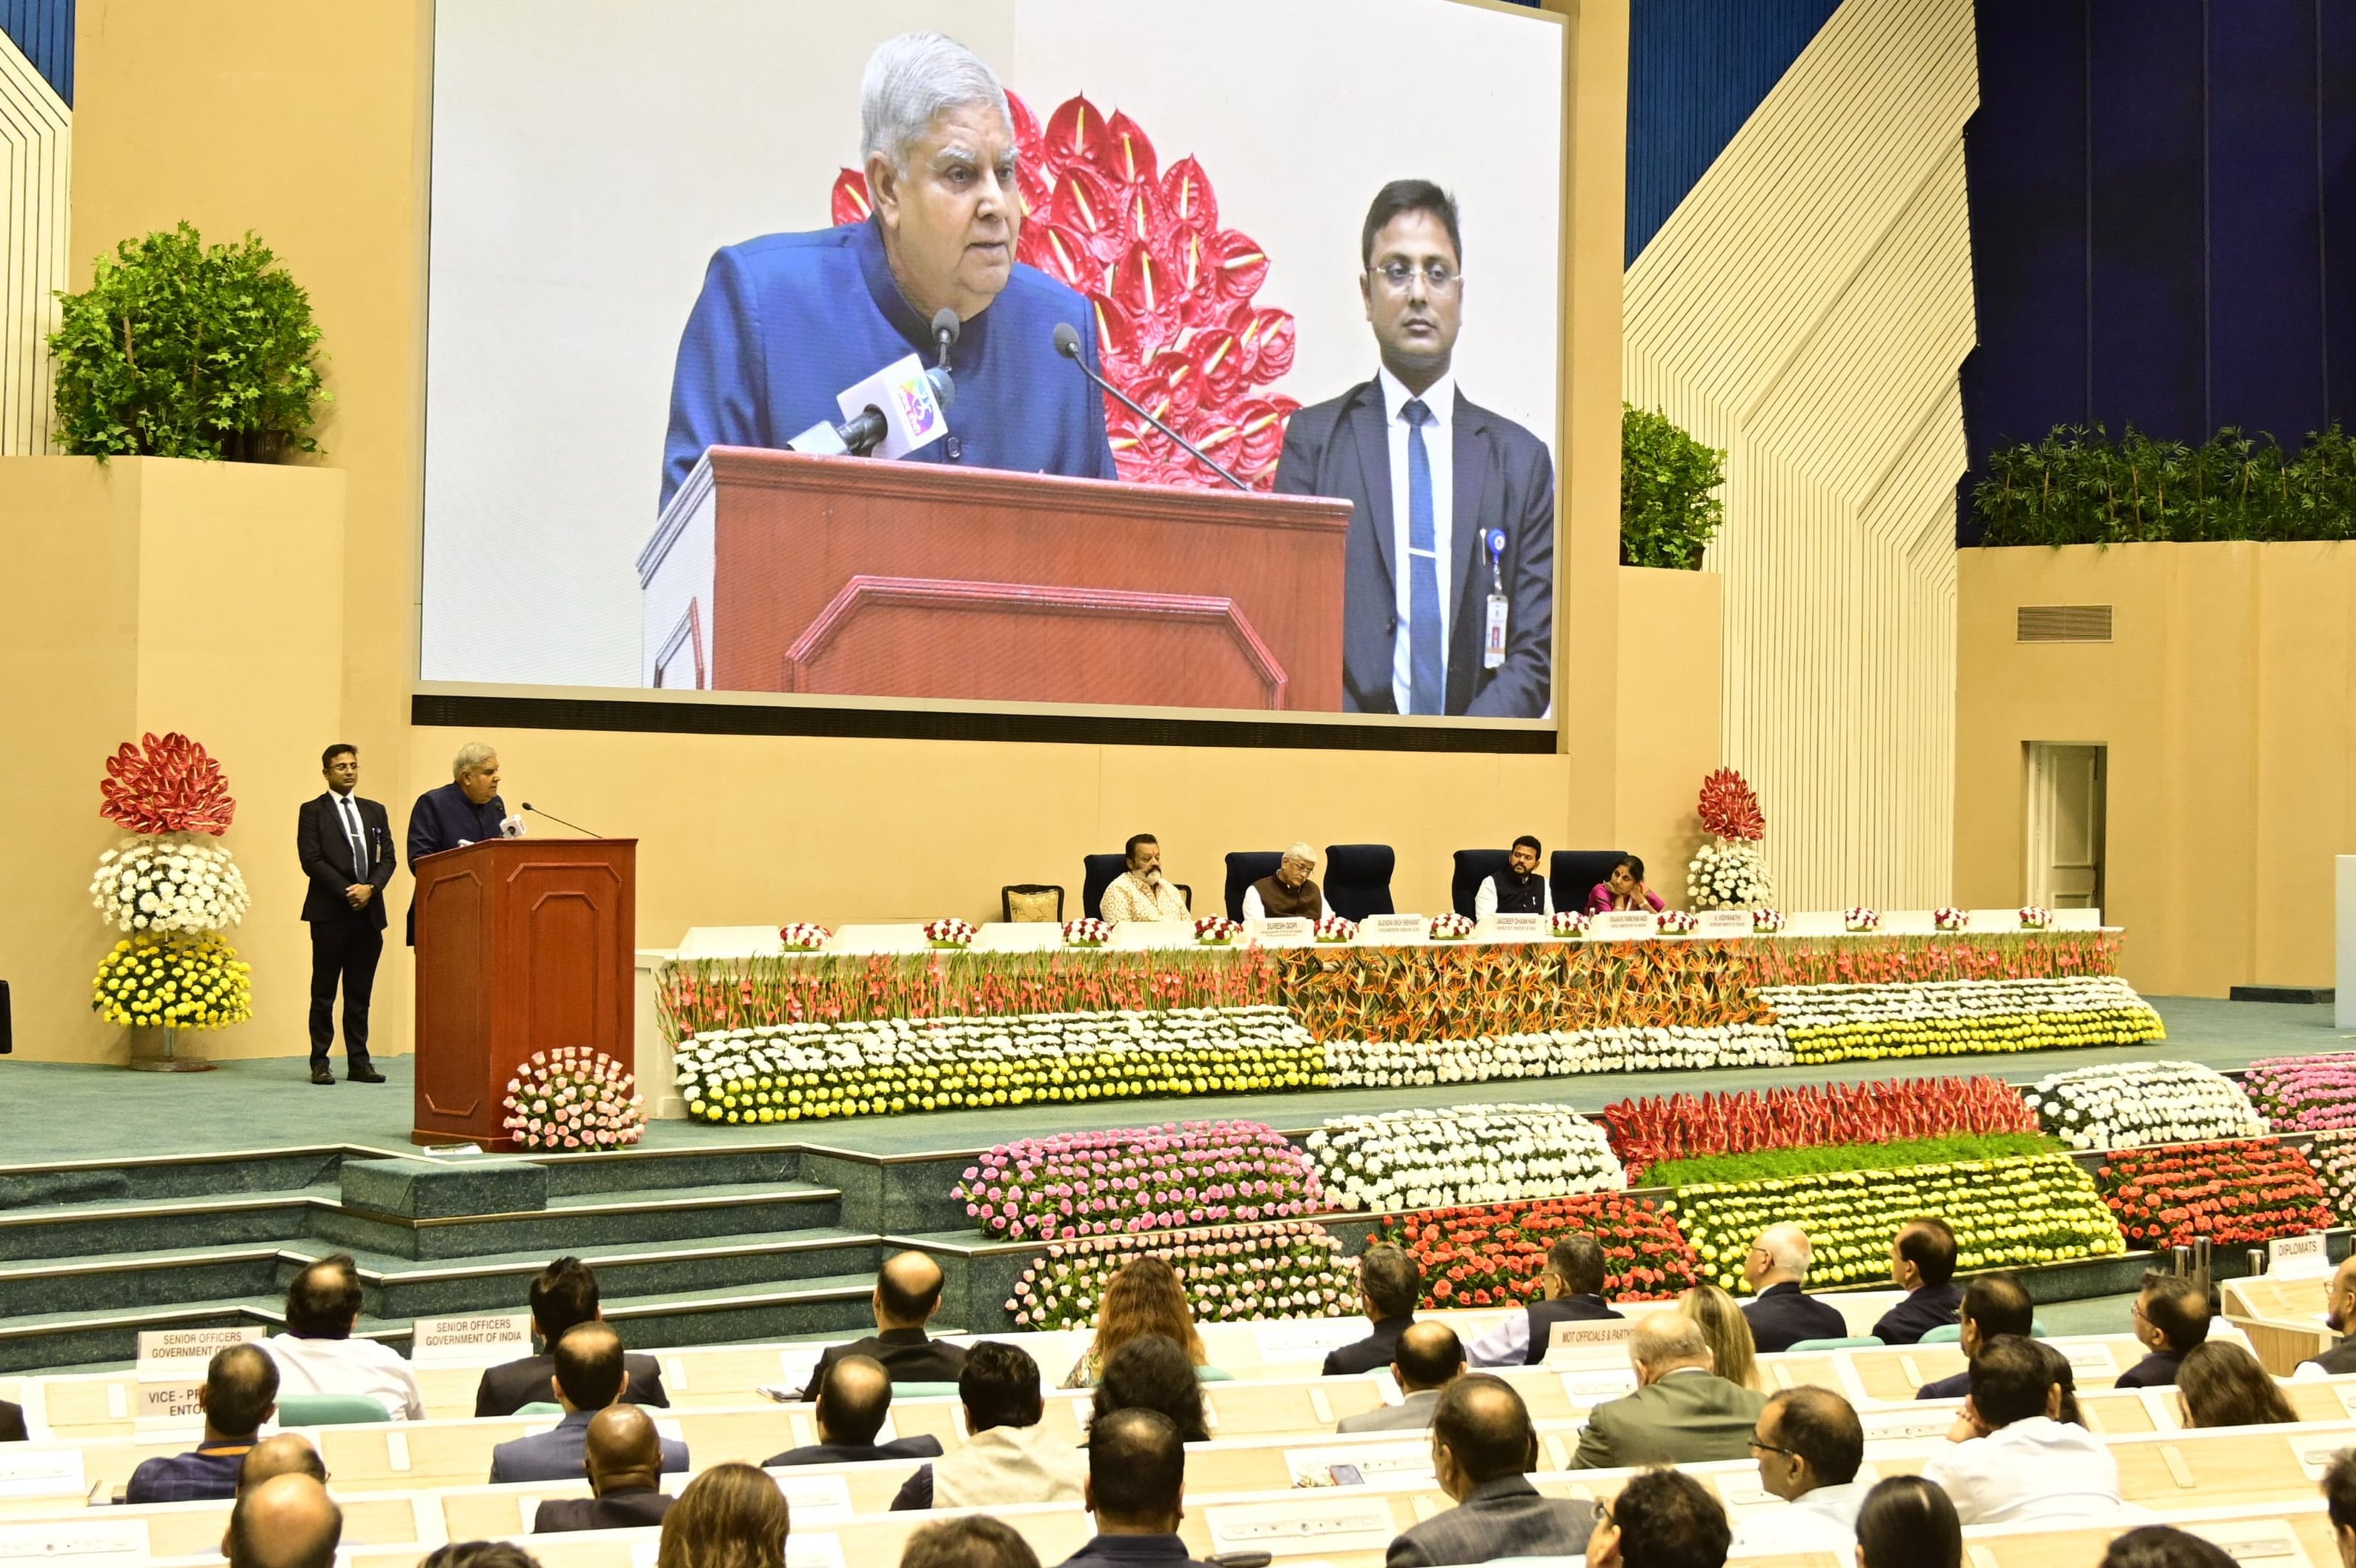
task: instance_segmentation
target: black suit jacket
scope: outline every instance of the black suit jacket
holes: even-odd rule
[[[933,1339],[921,1328],[887,1330],[851,1343],[827,1348],[814,1368],[801,1397],[813,1402],[829,1369],[838,1357],[849,1355],[867,1356],[883,1364],[892,1382],[957,1382],[967,1360],[964,1348]]]
[[[1872,1333],[1889,1346],[1919,1344],[1923,1334],[1933,1328],[1958,1322],[1962,1290],[1952,1282],[1938,1285],[1923,1285],[1894,1307],[1877,1322]]]
[[[675,1498],[652,1488],[620,1489],[594,1499],[551,1499],[539,1503],[532,1528],[536,1534],[607,1529],[642,1528],[660,1525]]]
[[[1459,389],[1452,422],[1451,596],[1445,710],[1449,715],[1537,718],[1550,700],[1555,481],[1549,451],[1533,432],[1465,398]],[[1344,709],[1349,711],[1396,713],[1393,684],[1398,573],[1386,411],[1378,379],[1291,415],[1274,481],[1275,492],[1349,499],[1355,505],[1346,538],[1344,603]],[[1482,543],[1484,533],[1502,528],[1507,537],[1499,569],[1509,608],[1505,661],[1495,670],[1483,667],[1483,654],[1492,574]]]
[[[2114,1386],[2121,1388],[2169,1387],[2176,1383],[2183,1358],[2180,1353],[2154,1352],[2147,1354],[2133,1366],[2121,1371]]]
[[[1758,1351],[1778,1353],[1804,1339],[1848,1338],[1846,1320],[1837,1307],[1804,1295],[1796,1283],[1785,1282],[1772,1285],[1740,1308],[1751,1328]]]
[[[1330,1351],[1323,1363],[1322,1375],[1353,1375],[1391,1365],[1395,1361],[1398,1341],[1404,1331],[1414,1320],[1411,1314],[1376,1320],[1372,1335]]]
[[[944,1452],[938,1437],[922,1434],[879,1444],[820,1444],[790,1449],[763,1461],[763,1468],[939,1457]]]
[[[29,1439],[21,1407],[14,1403],[0,1400],[0,1442],[24,1442]]]
[[[388,923],[383,893],[395,870],[396,856],[386,807],[377,802],[354,795],[371,860],[367,880],[378,891],[364,909],[354,911],[345,899],[344,890],[356,880],[349,864],[348,840],[328,791],[298,808],[297,851],[308,885],[301,916],[305,922],[357,921],[382,931]]]
[[[555,1403],[552,1356],[544,1353],[487,1368],[478,1383],[475,1413],[477,1418],[511,1415],[527,1403]],[[648,1354],[625,1353],[627,1383],[622,1402],[643,1406],[669,1407],[658,1358]]]

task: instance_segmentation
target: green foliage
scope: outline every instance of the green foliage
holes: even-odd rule
[[[305,293],[276,262],[273,252],[250,233],[241,244],[205,247],[197,230],[184,221],[175,230],[122,241],[113,258],[99,258],[91,287],[80,294],[61,293],[62,325],[48,342],[56,360],[55,407],[59,441],[70,453],[271,461],[287,450],[317,451],[308,434],[315,402],[332,398],[321,388],[316,345],[319,337]]]
[[[2266,434],[2254,439],[2229,426],[2198,447],[2150,438],[2131,427],[2115,442],[2103,427],[2056,427],[2043,441],[1995,451],[1972,498],[1987,546],[2221,540],[2331,540],[2356,537],[2356,443],[2337,425],[2309,436],[2294,456]]]
[[[1623,403],[1621,533],[1622,564],[1698,571],[1705,548],[1723,520],[1723,502],[1716,492],[1724,480],[1724,452],[1707,445],[1663,415]]]
[[[1859,1169],[1896,1170],[1915,1167],[2053,1153],[2065,1147],[2059,1140],[2036,1134],[1988,1134],[1954,1136],[1879,1144],[1832,1145],[1696,1157],[1656,1164],[1644,1173],[1644,1185],[1678,1187],[1705,1183],[1738,1183]]]

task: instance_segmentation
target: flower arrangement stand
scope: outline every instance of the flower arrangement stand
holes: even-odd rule
[[[132,1071],[157,1072],[199,1072],[215,1071],[218,1063],[202,1058],[179,1054],[176,1040],[180,1030],[171,1027],[165,1027],[155,1032],[160,1034],[160,1052],[143,1055],[139,1048],[140,1039],[150,1031],[143,1029],[132,1030],[131,1053],[126,1065]]]

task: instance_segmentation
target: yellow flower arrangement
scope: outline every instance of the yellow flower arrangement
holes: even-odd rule
[[[168,937],[143,933],[118,942],[102,960],[93,981],[92,1008],[108,1021],[132,1027],[158,1026],[185,1029],[214,1029],[247,1020],[252,1012],[250,966],[237,958],[235,949],[217,934],[209,933],[193,937]]]

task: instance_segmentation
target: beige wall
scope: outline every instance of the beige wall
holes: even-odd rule
[[[2356,750],[2356,549],[2344,545],[2233,543],[1962,550],[1959,560],[1957,891],[1965,905],[2005,905],[2023,896],[2026,743],[2042,741],[2107,745],[2107,919],[2128,929],[2126,973],[2152,993],[2221,996],[2233,984],[2330,985],[2333,969],[2332,856],[2356,851],[2356,800],[2348,784]],[[2089,645],[2018,644],[2014,612],[2021,605],[2112,605],[2114,641]]]

